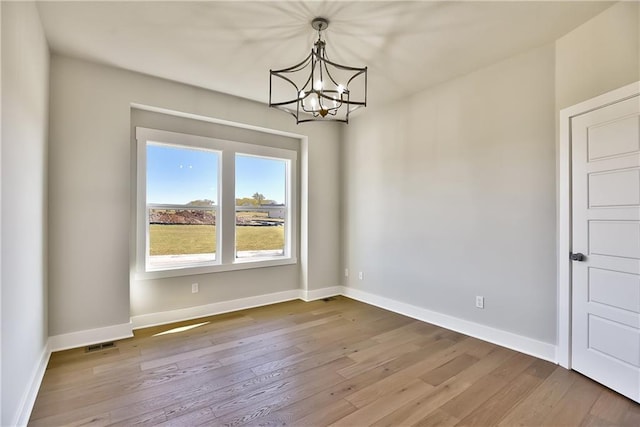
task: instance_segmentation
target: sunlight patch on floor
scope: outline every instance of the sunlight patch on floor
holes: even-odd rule
[[[205,322],[201,323],[190,325],[179,327],[173,328],[153,335],[154,337],[164,335],[178,333],[193,329],[210,323],[211,322]]]

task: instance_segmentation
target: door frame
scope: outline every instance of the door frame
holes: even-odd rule
[[[569,254],[572,250],[572,243],[571,176],[571,155],[571,118],[630,98],[640,94],[640,81],[638,81],[561,110],[559,121],[558,174],[557,195],[558,199],[557,212],[557,304],[557,336],[556,361],[565,368],[571,369],[571,320],[572,309],[571,305],[572,289],[571,264]]]

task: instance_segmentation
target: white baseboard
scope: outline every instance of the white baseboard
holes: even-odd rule
[[[48,340],[42,352],[37,365],[32,374],[27,388],[23,396],[12,424],[10,425],[21,426],[25,426],[27,425],[33,409],[37,395],[45,373],[51,353],[49,342]]]
[[[312,301],[324,298],[326,298],[343,294],[343,286],[334,286],[320,289],[312,290],[300,290],[300,296],[299,298],[306,302]]]
[[[49,346],[52,351],[59,351],[73,348],[77,348],[93,344],[133,337],[131,321],[128,323],[114,325],[106,327],[80,331],[53,336],[49,337]]]
[[[232,300],[175,310],[146,314],[132,317],[130,323],[54,336],[49,338],[49,347],[51,351],[56,351],[125,338],[133,336],[132,330],[231,312],[298,299],[310,301],[333,296],[341,295],[410,317],[452,330],[546,360],[557,363],[556,346],[507,331],[476,323],[356,289],[342,286],[334,286],[307,291],[298,289]]]
[[[20,427],[27,424],[50,357],[52,352],[104,342],[133,337],[132,330],[219,314],[298,299],[310,301],[333,296],[341,295],[403,315],[448,329],[524,353],[538,358],[557,363],[556,346],[506,331],[447,315],[356,289],[342,286],[335,286],[307,291],[297,289],[176,310],[142,315],[132,317],[129,323],[53,336],[50,337],[32,377],[30,385],[21,402],[20,409],[16,415],[14,424]]]
[[[342,295],[368,304],[373,305],[419,320],[439,326],[492,343],[551,362],[557,363],[555,345],[543,342],[506,331],[433,311],[356,289],[343,287]]]
[[[220,314],[277,303],[293,300],[300,298],[300,289],[286,291],[232,300],[181,309],[147,314],[132,317],[133,330],[142,328],[160,325]]]

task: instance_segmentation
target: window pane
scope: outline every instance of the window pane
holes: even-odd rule
[[[147,147],[147,204],[170,204],[185,205],[190,203],[198,205],[214,205],[218,197],[217,191],[218,187],[218,152],[191,148],[170,146],[150,143]]]
[[[287,213],[286,198],[287,172],[287,160],[236,154],[236,258],[272,257],[285,255],[285,233]]]
[[[176,267],[216,261],[216,220],[218,192],[218,169],[219,153],[212,151],[163,145],[159,144],[147,144],[147,200],[149,228],[148,244],[149,266],[153,268]]]

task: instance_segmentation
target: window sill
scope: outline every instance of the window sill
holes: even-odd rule
[[[174,277],[207,274],[221,272],[246,270],[250,269],[280,266],[297,264],[297,258],[282,258],[266,258],[258,260],[248,259],[240,259],[231,264],[223,264],[200,266],[192,266],[178,267],[169,269],[145,271],[135,271],[135,280],[145,280]]]

